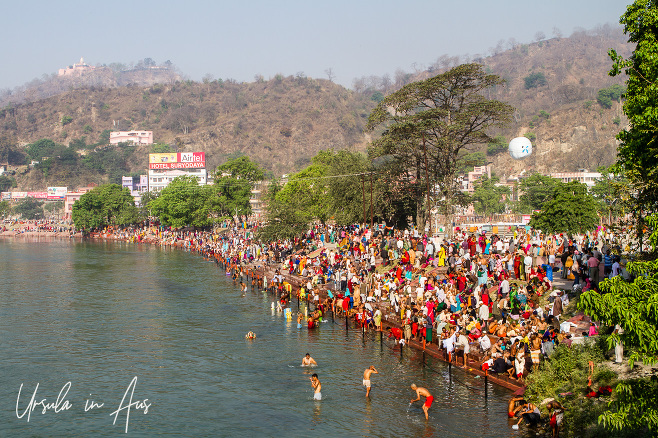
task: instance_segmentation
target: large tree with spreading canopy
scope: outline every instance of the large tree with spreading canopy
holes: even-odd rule
[[[370,115],[366,129],[370,131],[383,126],[383,132],[372,144],[369,151],[371,158],[391,156],[386,170],[395,176],[395,184],[414,196],[419,207],[430,194],[431,201],[423,208],[418,208],[418,223],[422,225],[429,217],[428,213],[435,203],[446,219],[446,229],[451,229],[453,207],[460,196],[460,187],[456,179],[456,174],[460,166],[460,153],[475,145],[493,141],[488,130],[510,122],[514,108],[505,103],[485,97],[484,93],[491,88],[502,85],[504,81],[496,75],[486,73],[480,64],[464,64],[436,76],[407,85],[383,99]]]

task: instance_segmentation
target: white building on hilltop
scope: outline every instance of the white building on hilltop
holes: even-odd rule
[[[58,70],[58,76],[81,76],[86,73],[93,71],[96,67],[89,65],[85,63],[83,58],[81,58],[79,63],[71,65],[66,68]]]

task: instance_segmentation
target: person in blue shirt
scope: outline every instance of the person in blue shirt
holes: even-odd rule
[[[608,249],[605,254],[604,257],[604,274],[606,277],[612,272],[613,258],[611,254],[610,255],[610,250]]]

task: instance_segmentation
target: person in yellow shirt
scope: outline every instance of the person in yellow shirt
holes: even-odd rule
[[[437,263],[438,267],[442,267],[445,266],[445,262],[446,254],[445,247],[442,245],[439,250],[438,255],[438,261]]]

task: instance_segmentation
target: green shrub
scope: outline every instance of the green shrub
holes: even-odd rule
[[[543,110],[542,109],[539,113],[539,117],[541,118],[548,119],[550,118],[550,114]]]
[[[74,119],[70,116],[63,116],[61,120],[62,126],[64,126],[70,124],[73,120]]]
[[[536,73],[532,73],[524,78],[524,84],[526,89],[536,88],[542,86],[547,85],[547,81],[543,72],[537,72]]]
[[[621,122],[621,120],[619,116],[616,116],[613,120],[613,122],[614,124],[619,126]]]
[[[542,362],[537,370],[533,370],[526,379],[527,388],[524,395],[526,399],[538,405],[547,398],[553,398],[561,403],[565,408],[564,425],[560,435],[566,437],[627,436],[634,434],[639,437],[638,431],[630,431],[617,435],[610,435],[611,430],[606,430],[598,422],[599,415],[603,413],[608,407],[608,403],[602,400],[585,398],[590,360],[595,364],[594,371],[592,378],[594,388],[606,385],[615,386],[616,380],[615,373],[601,365],[605,358],[604,354],[608,349],[606,343],[607,336],[599,336],[592,339],[588,345],[573,345],[569,347],[563,344],[557,347],[554,353],[549,359]],[[540,406],[543,414],[547,414],[544,406]],[[570,393],[573,395],[564,397],[559,394]]]
[[[532,142],[534,142],[536,139],[536,134],[534,132],[530,131],[523,135],[527,138]]]
[[[585,109],[590,109],[593,104],[593,101],[589,100],[587,101],[585,101],[583,105]]]
[[[597,94],[597,100],[600,105],[605,108],[612,108],[612,102],[618,100],[622,97],[626,90],[624,86],[617,84],[612,85],[612,86],[605,88],[599,90]]]

